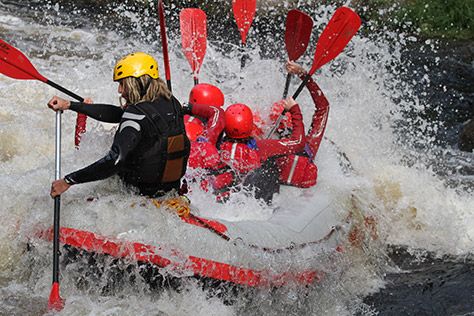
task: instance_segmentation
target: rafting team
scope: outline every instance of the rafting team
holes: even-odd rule
[[[185,173],[188,167],[194,169],[193,178],[186,181],[198,181],[204,190],[214,192],[220,201],[225,201],[233,192],[244,191],[270,204],[274,193],[279,192],[280,184],[307,187],[316,184],[317,172],[314,159],[322,139],[328,117],[329,103],[316,83],[311,78],[306,85],[314,102],[315,108],[309,132],[305,135],[302,114],[298,105],[292,97],[275,104],[272,108],[276,116],[271,116],[268,125],[275,124],[276,118],[283,109],[287,112],[272,139],[266,139],[257,123],[261,123],[260,115],[244,104],[231,104],[224,112],[224,95],[218,87],[204,83],[198,84],[191,90],[188,103],[182,104],[175,98],[159,75],[157,63],[152,56],[140,52],[131,54],[121,59],[114,68],[113,80],[119,83],[118,92],[126,103],[120,106],[93,103],[90,99],[79,102],[68,101],[56,96],[49,101],[48,107],[55,111],[69,109],[107,123],[119,123],[111,148],[106,156],[84,168],[68,174],[63,178],[52,183],[51,194],[53,198],[69,189],[72,185],[99,180],[118,175],[127,188],[137,194],[154,198],[162,197],[166,194],[186,194],[187,190]],[[303,80],[307,72],[298,64],[288,61],[285,66],[288,73],[297,75]]]

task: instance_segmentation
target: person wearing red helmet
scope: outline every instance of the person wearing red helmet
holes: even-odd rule
[[[188,103],[193,105],[197,104],[210,106],[217,107],[222,107],[224,104],[224,96],[221,90],[217,87],[213,85],[206,83],[201,83],[194,86],[190,92],[189,99]],[[204,117],[185,115],[184,119],[185,121],[187,131],[189,130],[188,136],[192,141],[196,139],[204,131],[204,127],[208,120]],[[202,129],[196,126],[196,124],[202,127]],[[186,122],[190,122],[189,124]]]
[[[291,137],[284,139],[270,139],[256,140],[252,138],[253,118],[252,111],[248,106],[239,103],[229,106],[225,112],[225,136],[219,147],[219,151],[223,163],[220,167],[219,179],[225,178],[228,182],[220,181],[220,187],[215,187],[217,194],[229,194],[229,190],[235,189],[237,184],[242,183],[243,187],[255,192],[255,197],[263,199],[266,203],[271,203],[273,194],[279,191],[278,179],[279,174],[275,159],[282,156],[287,156],[302,150],[305,146],[304,135],[304,128],[301,111],[297,103],[290,96],[282,106],[291,113],[293,128]]]
[[[189,103],[183,105],[183,109],[186,115],[184,117],[187,136],[191,141],[191,151],[188,163],[188,166],[192,168],[212,168],[217,166],[220,162],[220,157],[216,147],[216,143],[221,136],[223,131],[225,122],[223,121],[224,112],[221,108],[224,103],[224,96],[220,89],[210,84],[205,83],[201,83],[194,86],[189,95]]]
[[[306,145],[303,151],[284,157],[277,158],[277,163],[280,170],[280,182],[284,184],[307,188],[316,184],[317,178],[317,168],[313,161],[318,150],[323,137],[327,122],[329,109],[329,103],[316,82],[311,78],[306,85],[309,91],[315,105],[315,111],[313,115],[310,129],[305,138]],[[298,75],[303,80],[307,73],[301,65],[288,61],[285,66],[288,73]]]
[[[194,86],[190,93],[189,98],[189,103],[194,104],[203,104],[216,107],[222,107],[224,104],[224,96],[221,90],[217,87],[213,85],[205,83],[201,83]]]

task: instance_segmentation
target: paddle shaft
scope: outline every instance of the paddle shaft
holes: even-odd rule
[[[61,311],[64,306],[64,301],[59,294],[59,257],[60,253],[59,248],[60,213],[60,197],[59,195],[54,198],[54,214],[53,237],[53,280],[48,305],[48,312]],[[60,179],[60,172],[61,134],[61,117],[62,111],[56,111],[56,144],[55,167],[55,178],[56,180]]]
[[[288,94],[289,87],[291,80],[291,74],[288,73],[286,79],[284,91],[283,95],[283,99],[287,99],[286,98]]]
[[[241,70],[243,70],[245,68],[246,62],[249,58],[248,52],[247,54],[246,51],[246,43],[242,42],[240,45],[241,59]]]
[[[167,81],[167,85],[169,90],[172,91],[171,80],[170,70],[169,63],[168,47],[167,42],[167,38],[165,24],[164,9],[163,2],[160,0],[159,3],[159,14],[160,26],[162,45],[165,70],[166,79]]]
[[[271,137],[279,125],[285,115],[287,111],[285,109],[279,116],[272,128],[267,137],[267,139],[271,138]],[[308,73],[305,77],[302,83],[298,88],[296,92],[294,93],[293,98],[295,100],[301,92],[303,88],[307,83],[311,77],[311,74]],[[290,73],[289,75],[288,73],[287,80],[287,84],[289,84]]]
[[[54,198],[54,213],[53,246],[53,283],[59,283],[59,241],[60,219],[60,194]],[[56,142],[55,165],[55,180],[59,180],[61,177],[61,117],[62,111],[56,111]]]
[[[45,83],[66,94],[81,102],[85,101],[84,100],[82,97],[63,87],[49,80],[48,79]]]
[[[3,58],[2,61],[7,63],[22,72],[32,77],[27,79],[36,79],[43,82],[64,93],[72,97],[81,102],[83,102],[84,98],[63,87],[48,79],[40,75],[32,65],[24,65],[20,63],[13,57],[11,61],[7,58]],[[21,54],[21,57],[26,58],[21,52],[17,51],[17,54]],[[10,74],[6,73],[4,74],[8,76]]]
[[[216,229],[198,217],[194,216],[193,214],[189,213],[188,216],[190,218],[197,222],[206,228],[210,230],[218,235],[222,238],[229,242],[230,238],[231,237],[229,237]]]

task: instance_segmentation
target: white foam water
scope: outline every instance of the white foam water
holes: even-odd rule
[[[155,293],[139,282],[125,286],[115,294],[103,295],[94,286],[80,287],[76,282],[81,270],[74,263],[60,273],[61,295],[68,300],[61,315],[178,315],[191,314],[214,315],[348,315],[358,313],[371,314],[371,309],[360,302],[363,297],[383,286],[383,271],[389,264],[384,251],[387,244],[395,244],[447,254],[463,255],[472,252],[474,232],[471,224],[474,216],[472,192],[450,186],[425,163],[433,153],[417,151],[415,143],[431,144],[420,135],[403,135],[396,122],[404,120],[403,111],[407,109],[422,109],[428,105],[419,101],[411,91],[411,83],[403,81],[400,75],[404,68],[401,57],[404,42],[408,40],[403,34],[390,34],[385,37],[366,37],[359,32],[336,59],[316,72],[314,77],[324,92],[331,106],[325,139],[316,158],[319,173],[317,186],[327,191],[340,215],[353,212],[355,223],[363,223],[364,217],[374,219],[376,234],[365,239],[362,246],[330,259],[332,265],[324,266],[329,275],[312,287],[255,291],[243,290],[231,305],[195,280],[186,280],[179,289],[165,288]],[[1,196],[0,223],[0,315],[41,315],[45,313],[51,284],[51,244],[34,237],[34,231],[52,225],[53,203],[49,196],[50,184],[54,177],[55,114],[45,105],[53,95],[63,95],[39,81],[15,80],[2,75],[0,79],[0,188]],[[163,77],[162,54],[157,43],[121,36],[111,30],[62,27],[54,23],[40,24],[29,17],[4,11],[0,5],[1,38],[22,51],[45,77],[84,97],[91,97],[95,102],[118,104],[117,84],[111,81],[113,66],[120,58],[134,51],[144,51],[156,57]],[[137,241],[175,243],[186,238],[186,229],[178,218],[141,205],[138,197],[125,193],[116,178],[74,186],[61,197],[61,224],[120,238],[134,237]],[[283,57],[277,60],[260,57],[258,48],[248,48],[251,60],[244,70],[240,69],[240,53],[225,54],[210,40],[200,74],[200,82],[217,83],[226,96],[225,107],[233,103],[244,103],[264,113],[283,91],[285,78]],[[79,151],[72,144],[76,114],[67,110],[63,115],[62,173],[66,174],[99,159],[109,150],[115,126],[101,124],[89,119]],[[250,197],[237,196],[227,204],[217,203],[213,195],[191,185],[190,197],[199,215],[233,221],[246,220],[266,221],[274,209]],[[184,103],[193,84],[190,67],[182,53],[179,38],[169,38],[173,93]],[[309,94],[305,90],[298,99],[308,129],[313,107]],[[311,14],[321,17],[314,22],[323,28],[334,8],[323,6]],[[284,187],[276,200],[295,198],[295,189]],[[308,69],[312,62],[314,42],[300,62]],[[310,254],[295,258],[282,258],[290,264],[307,260],[312,265]],[[209,245],[212,252],[227,254],[220,244]],[[297,88],[297,79],[293,79],[290,91]],[[419,161],[406,161],[419,156]]]

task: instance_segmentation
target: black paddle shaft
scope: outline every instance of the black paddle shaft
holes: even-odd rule
[[[305,77],[303,81],[300,85],[297,90],[293,95],[293,99],[296,100],[296,99],[301,92],[304,87],[310,79],[311,78],[311,74],[309,72]],[[287,111],[285,110],[283,110],[274,124],[272,128],[267,137],[269,140],[279,125],[280,123]]]
[[[82,97],[74,93],[59,85],[49,80],[47,80],[46,83],[56,89],[72,97],[81,102],[85,101],[84,100]]]
[[[293,99],[296,100],[296,99],[303,89],[306,84],[307,84],[311,77],[311,74],[308,73],[305,77],[303,81],[300,85],[297,90],[293,95]]]
[[[283,99],[287,99],[286,98],[288,94],[289,87],[291,80],[291,74],[288,73],[286,79],[286,81],[283,95]]]

